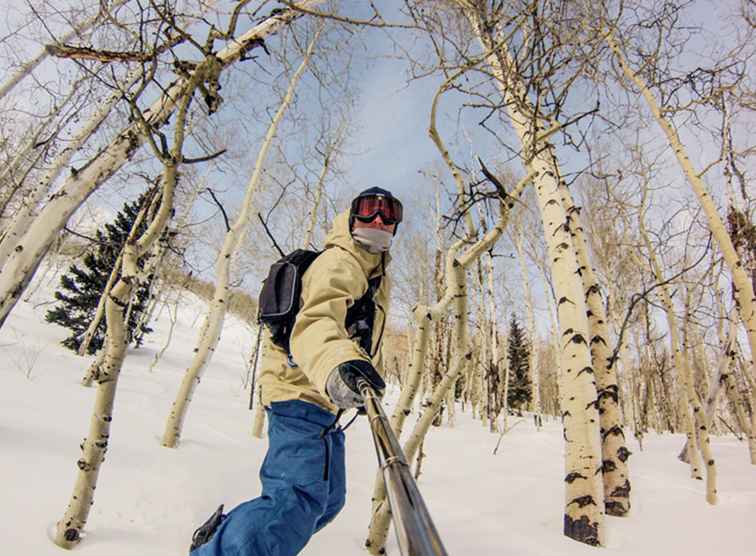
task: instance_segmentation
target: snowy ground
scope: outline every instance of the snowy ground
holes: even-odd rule
[[[195,394],[179,449],[161,448],[159,441],[166,417],[191,354],[204,306],[187,295],[170,348],[154,371],[148,371],[150,361],[163,344],[168,330],[168,314],[164,310],[142,349],[130,351],[121,375],[108,455],[102,470],[85,540],[75,551],[83,554],[117,556],[185,555],[193,530],[221,501],[230,507],[259,493],[257,474],[267,443],[250,437],[251,418],[242,384],[253,331],[233,318],[228,319],[220,348]],[[80,442],[87,430],[95,390],[78,385],[88,363],[57,344],[66,331],[43,321],[46,306],[32,307],[52,298],[44,285],[29,303],[21,302],[0,334],[0,450],[2,554],[43,556],[64,553],[48,540],[55,523],[63,514],[74,483]],[[528,421],[520,423],[503,440],[497,456],[491,454],[498,439],[467,415],[458,414],[456,427],[433,430],[426,442],[427,457],[419,484],[450,555],[595,555],[597,551],[562,537],[562,433],[557,423],[549,423],[537,433]],[[683,442],[682,436],[647,436],[643,453],[632,440],[633,514],[627,519],[608,518],[607,555],[752,555],[756,539],[756,467],[749,464],[746,445],[731,437],[712,440],[718,466],[720,503],[715,508],[705,505],[703,483],[690,480],[687,468],[674,458]],[[360,554],[365,535],[376,463],[367,423],[360,419],[347,433],[349,480],[347,506],[335,522],[316,536],[302,554],[317,556]],[[389,553],[398,555],[392,532]]]

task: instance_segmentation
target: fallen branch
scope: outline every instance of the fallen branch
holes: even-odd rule
[[[512,426],[508,428],[504,428],[504,429],[501,433],[497,442],[496,446],[493,451],[493,455],[496,455],[501,441],[506,433],[510,432],[515,426],[524,421],[524,419],[521,419],[512,424]]]

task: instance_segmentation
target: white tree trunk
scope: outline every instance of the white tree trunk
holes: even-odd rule
[[[49,247],[70,217],[93,192],[127,162],[142,145],[145,139],[141,124],[137,122],[124,129],[108,146],[103,149],[80,170],[70,176],[58,192],[51,198],[31,225],[21,242],[14,246],[13,253],[8,262],[0,271],[0,329],[24,291]],[[215,55],[220,71],[232,64],[257,43],[298,17],[300,13],[295,10],[287,9],[273,15],[239,37]],[[154,128],[160,128],[166,123],[175,109],[177,100],[182,97],[187,87],[188,79],[179,79],[144,113],[147,124]],[[297,5],[307,8],[322,2],[324,0],[304,0]]]
[[[730,320],[730,328],[729,335],[726,339],[723,334],[719,334],[721,352],[719,359],[719,363],[715,377],[707,399],[705,415],[707,426],[711,427],[715,420],[719,396],[723,387],[728,381],[728,375],[734,371],[735,359],[734,355],[735,351],[735,341],[737,330],[735,320]],[[686,442],[677,458],[687,463],[688,444],[686,439]],[[722,323],[725,319],[721,318],[718,327],[721,328]]]
[[[107,346],[103,344],[103,347],[95,354],[95,358],[87,369],[81,380],[82,386],[91,387],[92,383],[99,375],[101,367],[104,361],[105,355],[107,352]]]
[[[491,337],[488,331],[490,322],[486,315],[486,291],[481,260],[477,259],[476,266],[474,287],[478,290],[478,299],[476,313],[476,320],[479,332],[473,339],[473,372],[475,388],[475,404],[478,409],[478,416],[483,426],[490,426],[488,423],[490,410],[489,401],[488,375],[490,360],[489,342]]]
[[[562,411],[566,444],[564,534],[576,540],[592,545],[602,545],[604,541],[604,495],[601,475],[602,463],[597,394],[589,347],[589,326],[583,285],[577,273],[578,264],[572,239],[566,230],[567,214],[559,194],[559,169],[554,147],[540,134],[550,126],[539,117],[528,99],[527,89],[515,69],[507,44],[502,42],[501,35],[491,36],[495,31],[482,21],[477,7],[460,0],[455,0],[464,13],[486,54],[486,59],[503,97],[511,124],[521,141],[528,170],[535,173],[534,180],[556,293],[561,346],[560,356],[564,390]]]
[[[741,369],[745,378],[751,394],[750,398],[751,406],[751,417],[750,430],[748,436],[749,447],[751,463],[756,466],[756,379],[752,378],[748,373],[745,365],[741,365]],[[734,377],[731,376],[731,380],[734,382]],[[744,431],[749,429],[744,428]]]
[[[694,385],[694,379],[690,364],[689,331],[689,316],[691,301],[691,289],[688,288],[685,304],[685,320],[683,324],[683,340],[681,353],[684,367],[685,379],[685,386],[689,403],[693,411],[695,430],[699,440],[699,447],[706,466],[706,499],[709,504],[713,505],[717,503],[717,477],[715,461],[711,449],[706,416],[704,412]]]
[[[166,447],[175,447],[179,440],[190,401],[203,371],[211,360],[220,337],[228,303],[229,285],[231,261],[247,231],[249,220],[254,211],[254,203],[261,188],[261,180],[267,160],[267,155],[276,133],[279,124],[293,99],[299,81],[308,65],[323,26],[321,26],[310,43],[303,60],[292,77],[285,95],[268,129],[257,157],[253,173],[247,186],[241,209],[235,221],[226,234],[222,248],[217,257],[215,272],[216,277],[215,288],[209,312],[206,316],[192,362],[186,372],[166,423],[162,444]]]
[[[138,281],[138,260],[150,251],[151,247],[161,236],[173,211],[175,191],[178,179],[178,169],[182,159],[188,107],[196,89],[205,79],[217,62],[209,57],[200,64],[187,83],[183,98],[178,99],[179,105],[173,136],[174,145],[170,153],[160,159],[164,166],[161,195],[155,194],[149,203],[144,204],[125,243],[120,277],[108,297],[106,308],[107,330],[104,360],[97,377],[98,386],[95,399],[95,407],[90,423],[89,433],[82,446],[83,457],[77,462],[79,471],[71,499],[62,519],[58,522],[54,539],[55,544],[64,548],[72,548],[81,541],[81,532],[85,525],[91,508],[100,468],[108,445],[117,383],[125,356],[127,343],[125,315]],[[144,233],[137,237],[142,219],[150,223]]]
[[[585,292],[590,329],[590,338],[589,343],[598,392],[598,407],[602,443],[603,477],[606,514],[616,516],[626,516],[630,509],[630,493],[631,487],[627,462],[630,453],[625,444],[625,438],[619,406],[620,390],[614,363],[611,359],[611,351],[608,346],[609,336],[607,317],[602,298],[600,287],[590,260],[584,231],[580,218],[580,209],[575,206],[571,195],[564,181],[560,179],[559,187],[565,209],[568,215],[568,223],[578,258],[580,274]],[[633,372],[628,367],[625,372]]]
[[[504,337],[504,347],[502,381],[503,381],[502,396],[502,421],[501,430],[502,434],[506,434],[509,430],[509,406],[508,402],[509,386],[511,368],[510,363],[508,347],[509,343],[509,334],[507,333]]]
[[[331,159],[333,154],[342,142],[345,134],[347,121],[345,118],[339,126],[332,141],[326,147],[324,155],[323,167],[319,176],[315,191],[315,197],[304,239],[302,244],[304,249],[309,249],[316,226],[318,211],[320,207],[325,188],[325,182],[330,166]]]
[[[172,172],[166,171],[160,210],[143,236],[137,240],[135,232],[146,215],[151,212],[152,206],[145,205],[139,215],[126,244],[121,275],[108,298],[106,309],[108,331],[105,343],[104,361],[97,374],[98,386],[88,434],[82,445],[82,457],[77,463],[79,470],[72,496],[64,516],[57,524],[54,542],[64,548],[72,548],[81,541],[81,532],[86,524],[93,500],[100,469],[108,446],[117,384],[126,349],[126,332],[124,313],[133,293],[137,270],[137,261],[159,235],[168,219],[172,205],[177,173],[175,167]]]

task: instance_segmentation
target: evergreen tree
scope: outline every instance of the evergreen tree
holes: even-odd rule
[[[508,393],[507,397],[508,407],[517,410],[520,414],[522,410],[530,401],[532,394],[532,386],[529,376],[529,356],[531,347],[524,331],[513,313],[510,325],[510,330],[508,348],[509,363],[510,367]]]
[[[72,335],[62,341],[63,345],[74,351],[78,351],[85,333],[95,314],[98,303],[122,249],[145,199],[143,194],[136,202],[125,203],[113,222],[104,225],[104,230],[96,230],[96,244],[86,252],[83,258],[83,268],[74,263],[61,278],[60,289],[53,294],[59,303],[47,313],[45,318],[49,322],[56,323],[72,330]],[[136,330],[139,319],[149,299],[152,276],[136,289],[127,326],[127,342],[139,347],[142,343],[144,335],[152,331],[149,327],[143,326]],[[88,351],[91,355],[102,347],[107,329],[106,320],[103,316],[89,344]],[[140,234],[146,229],[147,223],[143,222],[139,229]],[[139,259],[138,264],[139,268],[143,268],[145,260]]]

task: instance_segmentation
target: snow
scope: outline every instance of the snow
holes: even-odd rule
[[[148,369],[153,356],[163,345],[169,329],[168,311],[163,310],[143,348],[130,351],[120,377],[109,450],[102,469],[84,540],[75,550],[84,555],[186,555],[192,532],[222,501],[227,508],[259,494],[258,470],[265,453],[266,441],[250,437],[252,413],[247,410],[248,392],[243,387],[245,364],[255,331],[232,317],[227,319],[222,340],[191,404],[179,448],[166,449],[159,445],[164,423],[195,344],[205,305],[186,293],[172,343],[152,373]],[[4,554],[44,556],[64,553],[48,539],[68,502],[76,475],[79,445],[87,430],[95,391],[78,384],[89,362],[58,345],[67,331],[44,321],[45,303],[51,299],[51,284],[44,284],[29,303],[19,303],[0,334],[0,470],[4,503],[0,507]],[[499,437],[457,408],[457,426],[432,430],[424,445],[427,455],[419,485],[450,555],[595,555],[597,550],[562,537],[563,449],[560,424],[551,421],[539,432],[525,419],[503,438],[497,455],[491,454]],[[725,554],[732,556],[751,554],[756,543],[756,466],[750,466],[746,444],[730,436],[712,438],[719,476],[719,505],[707,506],[703,482],[690,479],[688,467],[675,460],[683,441],[682,435],[648,435],[642,452],[631,439],[632,515],[627,518],[607,518],[607,555]],[[302,554],[314,556],[360,554],[370,515],[370,498],[377,465],[367,422],[361,418],[347,432],[348,495],[346,508],[334,522],[313,538]],[[388,548],[390,554],[398,554],[392,531]],[[387,395],[388,410],[399,394],[394,390]]]

